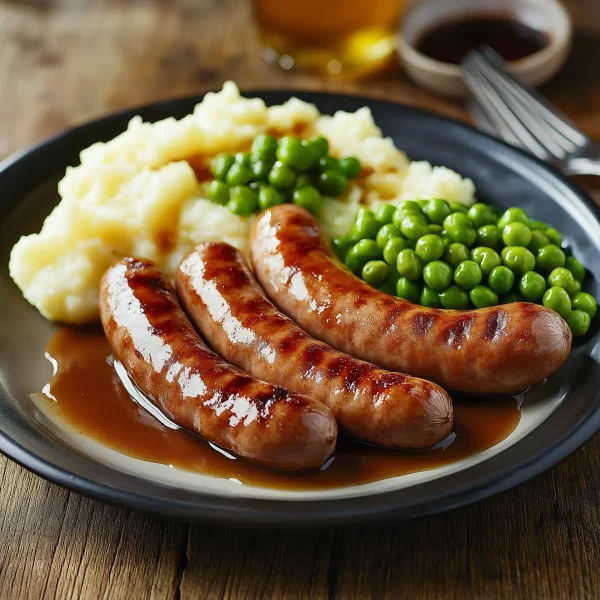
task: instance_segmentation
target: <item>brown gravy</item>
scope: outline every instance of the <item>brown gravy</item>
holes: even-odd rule
[[[484,46],[489,46],[508,61],[520,60],[541,50],[548,44],[549,39],[547,34],[507,16],[472,15],[458,21],[450,21],[442,23],[425,32],[417,42],[416,47],[420,52],[438,61],[454,64],[459,64],[469,51]]]
[[[65,328],[59,330],[47,347],[48,356],[56,362],[56,373],[44,391],[51,407],[77,431],[121,453],[143,460],[165,464],[218,477],[232,478],[244,483],[266,487],[294,489],[321,489],[360,484],[443,466],[480,452],[495,445],[507,437],[519,423],[520,415],[517,399],[512,397],[490,398],[455,398],[455,438],[444,447],[417,452],[384,450],[341,439],[333,457],[321,471],[297,474],[282,473],[261,468],[240,460],[233,460],[225,456],[198,437],[182,429],[174,430],[163,425],[138,404],[133,401],[123,387],[111,364],[111,350],[100,327]]]

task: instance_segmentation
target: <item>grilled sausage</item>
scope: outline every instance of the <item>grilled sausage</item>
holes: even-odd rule
[[[316,220],[300,206],[284,204],[265,211],[254,222],[251,234],[251,257],[257,279],[273,302],[310,334],[340,350],[388,369],[400,371],[434,381],[450,390],[480,393],[514,393],[544,379],[564,363],[571,348],[571,333],[565,321],[556,313],[544,307],[529,303],[517,303],[475,310],[460,311],[425,308],[376,290],[355,276],[339,262],[323,238]]]
[[[225,362],[206,347],[180,307],[173,290],[157,267],[149,261],[126,258],[109,268],[101,280],[100,295],[101,320],[106,334],[116,356],[122,363],[137,386],[175,422],[241,457],[262,465],[287,470],[300,470],[318,468],[328,459],[334,449],[337,433],[337,424],[332,414],[324,405],[305,396],[290,393],[286,389],[257,380]]]
[[[452,429],[452,403],[447,393],[435,384],[398,373],[392,373],[339,352],[309,336],[270,303],[252,275],[241,253],[227,243],[203,243],[185,257],[178,269],[176,277],[177,291],[184,307],[204,338],[210,341],[211,347],[225,359],[256,377],[312,397],[326,404],[337,418],[340,430],[351,437],[382,446],[416,448],[429,447],[446,437]]]

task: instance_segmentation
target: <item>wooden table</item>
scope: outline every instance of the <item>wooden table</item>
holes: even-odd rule
[[[100,503],[51,484],[0,456],[0,598],[284,598],[408,598],[412,599],[491,598],[600,598],[600,467],[600,440],[599,436],[550,472],[508,493],[451,513],[394,526],[331,532],[250,531],[181,524]],[[295,87],[353,91],[422,106],[461,119],[469,119],[460,104],[445,101],[415,87],[394,68],[367,83],[324,82],[307,75],[281,72],[261,63],[247,2],[230,0],[184,0],[176,2],[49,0],[0,2],[0,158],[71,125],[120,108],[216,88],[226,79],[235,79],[242,88]],[[600,80],[597,65],[600,41],[589,29],[591,13],[579,4],[576,10],[589,31],[578,35],[569,65],[543,91],[576,120],[585,131],[600,139]]]

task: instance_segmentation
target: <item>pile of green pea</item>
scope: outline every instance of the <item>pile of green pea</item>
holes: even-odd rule
[[[209,183],[208,195],[211,200],[228,208],[233,213],[243,217],[288,201],[297,204],[318,215],[323,207],[323,196],[337,197],[343,194],[347,185],[347,180],[358,177],[361,171],[360,161],[353,157],[346,157],[339,160],[329,155],[329,143],[324,137],[316,137],[309,140],[303,140],[293,136],[286,136],[277,141],[272,135],[260,134],[253,141],[250,152],[240,152],[235,155],[223,154],[216,157],[211,164],[211,172],[215,179]]]
[[[521,208],[509,208],[503,213],[486,203],[476,203],[469,208],[459,203],[435,199],[427,201],[403,201],[397,206],[389,204],[380,206],[375,213],[367,208],[360,208],[349,235],[333,240],[333,246],[337,254],[353,272],[371,285],[381,290],[424,306],[451,309],[480,308],[518,301],[541,303],[564,317],[575,337],[586,333],[596,312],[596,302],[593,296],[580,290],[586,271],[577,259],[564,253],[560,232],[545,223],[531,219]]]

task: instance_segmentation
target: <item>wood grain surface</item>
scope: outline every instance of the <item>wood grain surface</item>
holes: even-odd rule
[[[600,597],[600,436],[555,469],[516,489],[467,508],[405,524],[340,531],[256,531],[181,524],[100,503],[50,484],[0,456],[0,598],[202,598],[255,599],[264,598],[395,598],[424,599],[494,598],[593,599]],[[227,79],[235,79],[243,89],[288,87],[356,92],[425,107],[465,121],[469,119],[461,104],[435,97],[411,84],[394,66],[366,82],[323,81],[305,74],[281,72],[261,62],[248,3],[243,0],[120,1],[116,0],[17,0],[0,2],[0,158],[69,126],[124,107],[216,88]],[[600,28],[596,0],[580,0],[571,7],[581,25],[568,66],[542,90],[589,134],[600,139],[600,74],[595,60],[600,52]],[[600,180],[580,180],[600,200]]]

